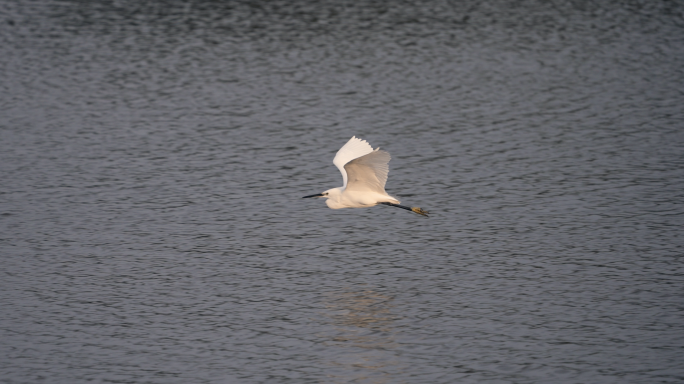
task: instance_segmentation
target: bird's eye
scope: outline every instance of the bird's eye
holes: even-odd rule
[[[329,194],[326,192],[322,194],[324,195],[322,196],[326,196]]]

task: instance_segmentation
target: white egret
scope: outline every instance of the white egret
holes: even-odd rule
[[[373,149],[369,143],[353,136],[337,153],[333,161],[342,174],[344,186],[330,189],[322,193],[303,197],[308,198],[318,197],[325,198],[327,206],[332,209],[371,207],[380,204],[396,207],[408,210],[424,216],[428,216],[428,212],[418,207],[410,207],[401,205],[399,200],[387,194],[384,188],[387,180],[389,169],[388,164],[391,158],[388,152],[379,150],[379,148]]]

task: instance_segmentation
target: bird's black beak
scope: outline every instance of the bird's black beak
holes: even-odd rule
[[[308,198],[319,197],[323,197],[323,194],[316,194],[314,195],[305,196],[302,198]]]

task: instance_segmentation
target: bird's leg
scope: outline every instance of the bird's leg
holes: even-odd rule
[[[429,212],[422,209],[423,208],[417,207],[412,207],[411,210],[416,213],[424,216],[429,217]]]
[[[396,207],[411,211],[418,214],[428,217],[429,212],[422,209],[418,207],[410,207],[402,205],[386,202],[381,202],[380,204]]]

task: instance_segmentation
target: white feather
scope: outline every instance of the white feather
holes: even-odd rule
[[[388,152],[377,149],[372,152],[349,162],[344,167],[347,173],[348,179],[346,190],[353,191],[371,191],[386,195],[385,186],[389,170],[388,162],[392,159]]]
[[[342,174],[344,183],[343,188],[347,188],[348,178],[347,172],[345,169],[346,164],[355,159],[373,152],[373,149],[367,141],[357,138],[353,136],[337,153],[333,161],[334,165],[339,169]]]

